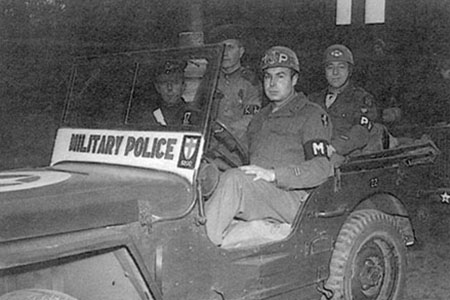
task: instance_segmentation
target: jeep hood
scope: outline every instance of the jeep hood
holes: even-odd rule
[[[192,190],[187,180],[175,174],[153,170],[107,165],[83,163],[65,163],[50,168],[9,171],[0,173],[0,241],[10,240],[55,234],[59,233],[135,222],[139,220],[139,206],[144,204],[151,214],[160,217],[168,217],[180,215],[189,208],[193,200]]]

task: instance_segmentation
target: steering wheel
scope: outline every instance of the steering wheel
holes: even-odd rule
[[[230,167],[237,167],[241,165],[249,163],[249,159],[248,154],[241,142],[234,136],[225,124],[218,120],[215,120],[213,124],[213,131],[212,135],[217,143],[211,141],[210,148],[205,155],[210,158],[214,161],[217,157]],[[218,128],[214,131],[214,126]],[[220,165],[218,169],[223,169]]]

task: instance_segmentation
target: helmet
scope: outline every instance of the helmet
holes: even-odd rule
[[[187,66],[187,62],[182,60],[168,60],[156,67],[155,72],[156,79],[161,82],[166,80],[170,78],[178,77],[183,78],[184,76],[184,70]]]
[[[324,63],[333,62],[346,62],[352,65],[354,65],[354,61],[352,51],[351,53],[350,49],[343,45],[339,44],[334,44],[336,45],[329,46],[326,50],[324,56]]]
[[[275,67],[286,67],[294,70],[298,73],[300,70],[299,65],[299,61],[295,52],[287,47],[279,46],[274,46],[267,50],[264,55],[261,62],[261,68],[263,71],[268,68]]]

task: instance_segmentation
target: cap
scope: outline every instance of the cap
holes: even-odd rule
[[[244,32],[245,32],[243,27],[235,24],[225,24],[227,25],[222,25],[215,28],[209,32],[208,37],[208,43],[218,43],[231,39],[242,41],[244,38]]]
[[[261,69],[264,70],[268,68],[277,67],[286,67],[294,70],[298,73],[300,70],[299,65],[299,61],[295,52],[287,47],[281,46],[274,46],[267,50],[261,61]]]
[[[183,76],[184,74],[184,70],[187,64],[185,61],[181,60],[167,60],[162,64],[157,67],[155,71],[155,75],[158,80],[163,80],[169,76],[175,75],[179,75]]]
[[[343,45],[339,44],[334,44],[336,45],[329,46],[326,50],[324,54],[324,63],[333,62],[346,62],[351,64],[354,65],[354,61],[352,51],[351,53],[350,49]]]

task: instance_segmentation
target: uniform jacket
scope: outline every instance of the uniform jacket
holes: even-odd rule
[[[167,105],[161,100],[159,105],[154,106],[147,111],[143,112],[142,120],[145,122],[146,121],[163,126],[170,126],[185,125],[194,124],[196,119],[198,118],[198,112],[190,105],[183,100],[176,104],[172,105]]]
[[[356,87],[350,82],[338,95],[333,104],[328,108],[326,108],[325,101],[329,89],[325,89],[319,92],[311,94],[309,97],[311,101],[320,105],[328,114],[333,125],[332,145],[336,150],[338,154],[346,155],[356,150],[364,148],[367,144],[370,136],[370,132],[377,117],[377,111],[373,96],[360,87]]]
[[[268,169],[274,169],[276,176],[276,183],[278,187],[288,190],[310,188],[318,185],[325,181],[327,177],[331,175],[331,165],[327,156],[327,146],[331,139],[332,128],[325,111],[318,105],[309,101],[303,94],[297,94],[291,101],[277,111],[273,113],[273,104],[266,105],[254,118],[250,124],[247,134],[249,146],[250,163]]]
[[[230,74],[220,73],[217,90],[219,95],[218,114],[218,119],[224,123],[237,138],[242,138],[246,131],[249,123],[254,115],[260,110],[262,99],[262,91],[261,84],[257,79],[254,73],[248,69],[241,66],[238,70]]]

